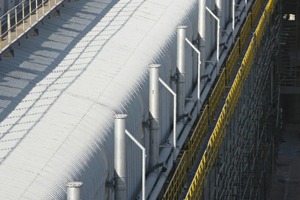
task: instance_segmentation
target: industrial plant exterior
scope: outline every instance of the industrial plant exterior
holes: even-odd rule
[[[220,199],[237,200],[272,199],[272,183],[276,187],[276,161],[285,128],[293,116],[295,130],[299,132],[300,110],[299,96],[300,76],[297,57],[298,51],[298,3],[294,1],[266,0],[20,0],[0,2],[0,188],[0,200],[37,200],[44,199],[67,200],[160,199],[169,200]],[[285,190],[284,199],[294,199],[289,196]]]

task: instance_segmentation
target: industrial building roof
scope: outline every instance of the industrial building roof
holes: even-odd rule
[[[145,80],[148,72],[148,65],[159,56],[161,48],[167,44],[166,38],[174,36],[176,27],[190,7],[194,5],[196,1],[166,0],[122,0],[118,1],[110,0],[88,0],[84,1],[66,2],[59,16],[46,19],[38,25],[39,36],[20,39],[20,45],[14,46],[14,58],[2,58],[0,64],[0,199],[65,199],[66,183],[71,180],[79,180],[84,181],[85,199],[94,199],[100,186],[106,183],[98,177],[106,176],[105,169],[110,165],[106,158],[112,156],[112,140],[110,134],[113,122],[113,115],[118,111],[124,110],[131,97]]]

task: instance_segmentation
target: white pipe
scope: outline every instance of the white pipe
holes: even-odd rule
[[[200,74],[203,75],[204,75],[206,66],[206,43],[205,45],[206,39],[206,0],[199,0],[198,19],[198,23],[199,41],[199,47],[201,54],[201,63]],[[205,80],[201,81],[204,83]]]
[[[159,176],[158,172],[152,172],[147,176],[146,185],[147,185],[146,192],[146,198],[156,199],[160,193],[163,185],[173,166],[173,162],[169,162],[170,158],[171,148],[163,148],[160,154],[160,161],[167,162],[167,171],[163,173]],[[207,82],[206,84],[202,84],[203,89],[202,94],[200,100],[200,104],[201,106],[208,95],[213,83],[217,76],[217,69],[213,67],[217,61],[212,59],[212,62],[207,66],[205,70],[205,74],[211,74],[211,81]],[[181,149],[191,128],[191,127],[187,126],[181,121],[177,123],[177,136],[181,135],[177,141],[177,145],[178,149]],[[186,106],[186,113],[190,113],[194,105],[194,101],[189,101]],[[223,63],[227,55],[227,53],[230,48],[229,46],[222,54],[220,58],[220,62]],[[226,30],[230,32],[232,24],[230,23],[226,29]],[[229,39],[229,44],[231,44],[235,37],[231,36]],[[241,25],[241,21],[236,24],[236,29],[239,29]],[[194,113],[191,115],[193,120],[189,123],[191,124],[195,121]],[[237,10],[242,10],[243,4],[242,2]],[[240,18],[245,18],[247,13],[243,13]],[[196,96],[196,92],[194,89],[192,96],[192,98]],[[172,135],[171,133],[168,139],[172,141]],[[141,196],[141,191],[137,198],[139,200]],[[203,55],[201,51],[201,59],[203,59]],[[228,35],[223,36],[228,38]],[[199,1],[205,3],[205,1]],[[215,58],[215,55],[211,56]],[[178,156],[179,151],[177,151]]]
[[[232,33],[234,33],[235,25],[235,0],[232,0]]]
[[[70,182],[66,184],[67,188],[67,200],[80,200],[80,187],[82,186],[82,182]]]
[[[223,10],[222,5],[223,0],[215,0],[216,8],[216,14],[217,16],[220,21],[220,26],[222,29],[223,31],[223,25],[222,14]],[[221,40],[222,35],[218,36],[220,37]]]
[[[201,108],[199,104],[200,102],[201,86],[201,74],[202,76],[201,71],[201,54],[199,50],[186,38],[185,37],[186,42],[191,46],[193,50],[197,53],[198,57],[197,75],[197,101],[198,99],[197,106],[197,112],[200,113],[200,110]]]
[[[217,48],[216,46],[217,52],[216,56],[217,62],[218,65],[219,61],[219,54],[220,38],[220,21],[218,17],[207,7],[206,6],[206,10],[216,19],[217,23]]]
[[[145,192],[146,176],[146,149],[131,135],[129,131],[125,129],[125,132],[128,137],[142,150],[142,200],[143,200],[147,199],[145,197]]]
[[[160,65],[156,64],[152,64],[151,66],[150,64],[149,91],[149,108],[150,130],[150,138],[149,167],[151,168],[157,165],[158,164],[159,156],[160,133],[159,118],[160,113],[159,110],[159,71]]]
[[[164,87],[173,95],[173,161],[177,160],[176,159],[176,148],[177,150],[176,142],[177,138],[176,131],[176,119],[177,113],[176,115],[177,103],[177,96],[175,92],[160,78],[159,79],[159,80]]]
[[[127,116],[126,114],[117,114],[116,116],[115,114],[114,133],[114,170],[115,192],[115,199],[118,200],[125,200],[127,195],[126,194],[126,150],[125,129],[125,120]]]
[[[178,74],[177,79],[177,104],[178,102],[177,110],[177,114],[179,117],[185,114],[184,112],[185,108],[185,44],[186,30],[187,26],[182,26],[182,25],[177,27],[177,70]]]
[[[38,21],[38,2],[39,1],[35,0],[35,9],[36,17],[36,21]]]
[[[8,43],[10,43],[11,39],[11,22],[10,24],[11,20],[10,17],[11,19],[10,11],[11,13],[10,9],[7,14],[7,24],[8,38]]]
[[[32,16],[32,4],[31,0],[29,2],[29,20],[30,24],[29,22],[30,26],[32,23],[31,14]],[[50,5],[50,0],[49,3]]]

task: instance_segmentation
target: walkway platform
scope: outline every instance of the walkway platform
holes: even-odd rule
[[[64,0],[44,0],[40,1],[36,0],[30,0],[29,3],[22,2],[6,12],[3,16],[0,17],[0,54],[4,52],[11,44],[15,42],[21,37],[33,29],[35,25],[39,22],[52,11],[58,7]]]

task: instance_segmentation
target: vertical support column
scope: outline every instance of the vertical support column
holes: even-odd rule
[[[177,109],[177,114],[179,117],[183,115],[184,115],[185,109],[185,46],[186,30],[187,26],[182,26],[182,25],[177,27],[177,73],[177,104],[178,102]]]
[[[160,136],[159,115],[159,71],[160,65],[158,64],[152,64],[151,66],[150,64],[149,91],[149,107],[150,129],[150,138],[149,167],[151,168],[157,165],[159,161],[159,152]]]
[[[69,182],[67,185],[67,200],[80,200],[80,187],[82,186],[82,182]]]
[[[127,196],[126,193],[126,150],[125,129],[125,120],[127,116],[126,114],[117,114],[116,116],[115,114],[114,135],[114,165],[115,173],[114,171],[115,189],[115,199],[118,200],[125,200]]]
[[[206,0],[199,0],[199,6],[198,21],[198,25],[199,41],[199,47],[201,54],[201,63],[200,72],[201,76],[205,75],[206,56],[206,43],[205,45],[206,39]]]
[[[26,1],[22,0],[22,26],[23,32],[25,29],[25,2]]]
[[[11,17],[11,13],[10,15],[11,10],[8,10],[7,17],[7,25],[8,39],[8,43],[12,42],[11,41],[11,18],[10,20]]]

